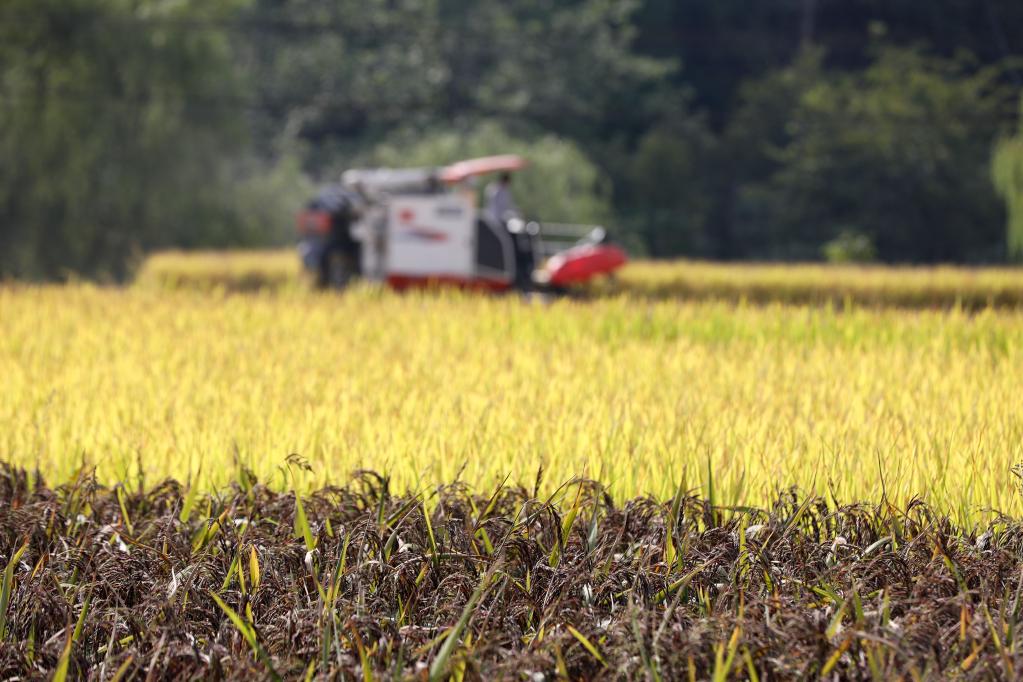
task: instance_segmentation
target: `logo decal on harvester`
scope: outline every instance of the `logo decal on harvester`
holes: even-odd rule
[[[463,208],[459,205],[440,205],[436,208],[435,212],[437,216],[448,218],[460,218],[463,216],[464,212]]]
[[[445,241],[449,238],[446,232],[419,227],[408,227],[402,229],[400,236],[407,239],[413,239],[421,241],[438,242]]]
[[[409,208],[404,208],[399,212],[397,217],[401,225],[395,237],[401,240],[409,240],[429,242],[440,242],[448,240],[448,234],[443,231],[427,227],[413,225],[413,222],[416,217],[415,212]]]

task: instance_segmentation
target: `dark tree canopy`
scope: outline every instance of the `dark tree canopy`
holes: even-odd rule
[[[350,163],[401,162],[403,144],[421,163],[463,132],[471,149],[489,149],[479,133],[542,157],[536,188],[564,187],[566,162],[579,167],[593,198],[544,199],[553,206],[596,205],[630,248],[655,256],[800,259],[870,257],[899,262],[996,261],[1023,254],[1018,235],[1008,249],[1006,204],[1020,233],[1018,100],[1023,79],[1023,4],[1013,0],[776,0],[758,3],[732,0],[236,0],[222,3],[144,0],[6,0],[0,14],[0,277],[125,276],[136,256],[154,247],[280,244],[290,239],[288,214],[315,180],[329,179]]]

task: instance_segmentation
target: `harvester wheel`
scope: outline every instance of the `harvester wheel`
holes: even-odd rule
[[[357,266],[352,256],[338,249],[332,249],[325,252],[321,262],[319,284],[321,288],[341,289],[346,287],[357,274]]]

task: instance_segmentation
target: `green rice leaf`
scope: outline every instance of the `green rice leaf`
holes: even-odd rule
[[[605,667],[607,667],[607,663],[595,645],[584,635],[572,626],[570,625],[566,625],[568,630],[583,646],[593,657]]]
[[[18,563],[28,548],[27,542],[14,553],[5,568],[3,575],[2,584],[0,584],[0,642],[4,641],[6,636],[7,624],[7,611],[13,586],[13,581],[14,571]]]
[[[269,672],[272,679],[278,681],[282,679],[272,665],[272,661],[267,653],[260,643],[254,627],[244,619],[218,596],[212,589],[209,593],[213,599],[246,641],[255,654],[263,663]]]

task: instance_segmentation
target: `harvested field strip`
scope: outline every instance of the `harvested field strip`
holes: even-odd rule
[[[277,291],[301,287],[301,266],[298,255],[294,249],[269,251],[207,251],[189,252],[169,251],[155,254],[147,258],[135,278],[135,285],[144,289],[171,290],[181,289],[205,291],[220,290],[234,292]]]
[[[613,289],[635,297],[664,300],[674,299],[740,301],[760,304],[778,302],[786,304],[915,308],[925,308],[979,310],[991,307],[1020,308],[1023,304],[1023,269],[1010,267],[912,266],[799,264],[781,263],[739,264],[681,261],[641,261],[626,266]]]
[[[244,471],[229,491],[201,497],[170,481],[146,492],[101,487],[88,475],[51,489],[20,471],[5,469],[0,477],[0,558],[6,567],[0,603],[0,676],[40,677],[65,665],[70,678],[213,677],[291,677],[517,679],[600,678],[697,679],[825,677],[858,679],[955,675],[965,679],[1013,678],[1023,667],[1023,633],[1020,629],[1023,527],[1008,518],[968,533],[918,502],[900,510],[886,505],[836,506],[818,498],[783,493],[769,509],[725,509],[683,493],[664,504],[639,498],[617,506],[598,484],[580,481],[564,487],[552,501],[511,486],[475,493],[455,484],[421,497],[392,496],[386,479],[365,472],[344,488],[326,488],[302,499],[269,490]]]
[[[980,310],[990,307],[1023,308],[1023,269],[1010,267],[912,266],[797,264],[733,264],[682,260],[662,261],[639,261],[628,264],[612,282],[602,282],[577,293],[598,297],[622,295],[645,300],[708,300],[764,304],[775,303],[818,305]],[[136,285],[146,289],[244,292],[289,290],[303,287],[299,258],[293,250],[270,251],[166,252],[153,255],[145,262],[136,279]]]

